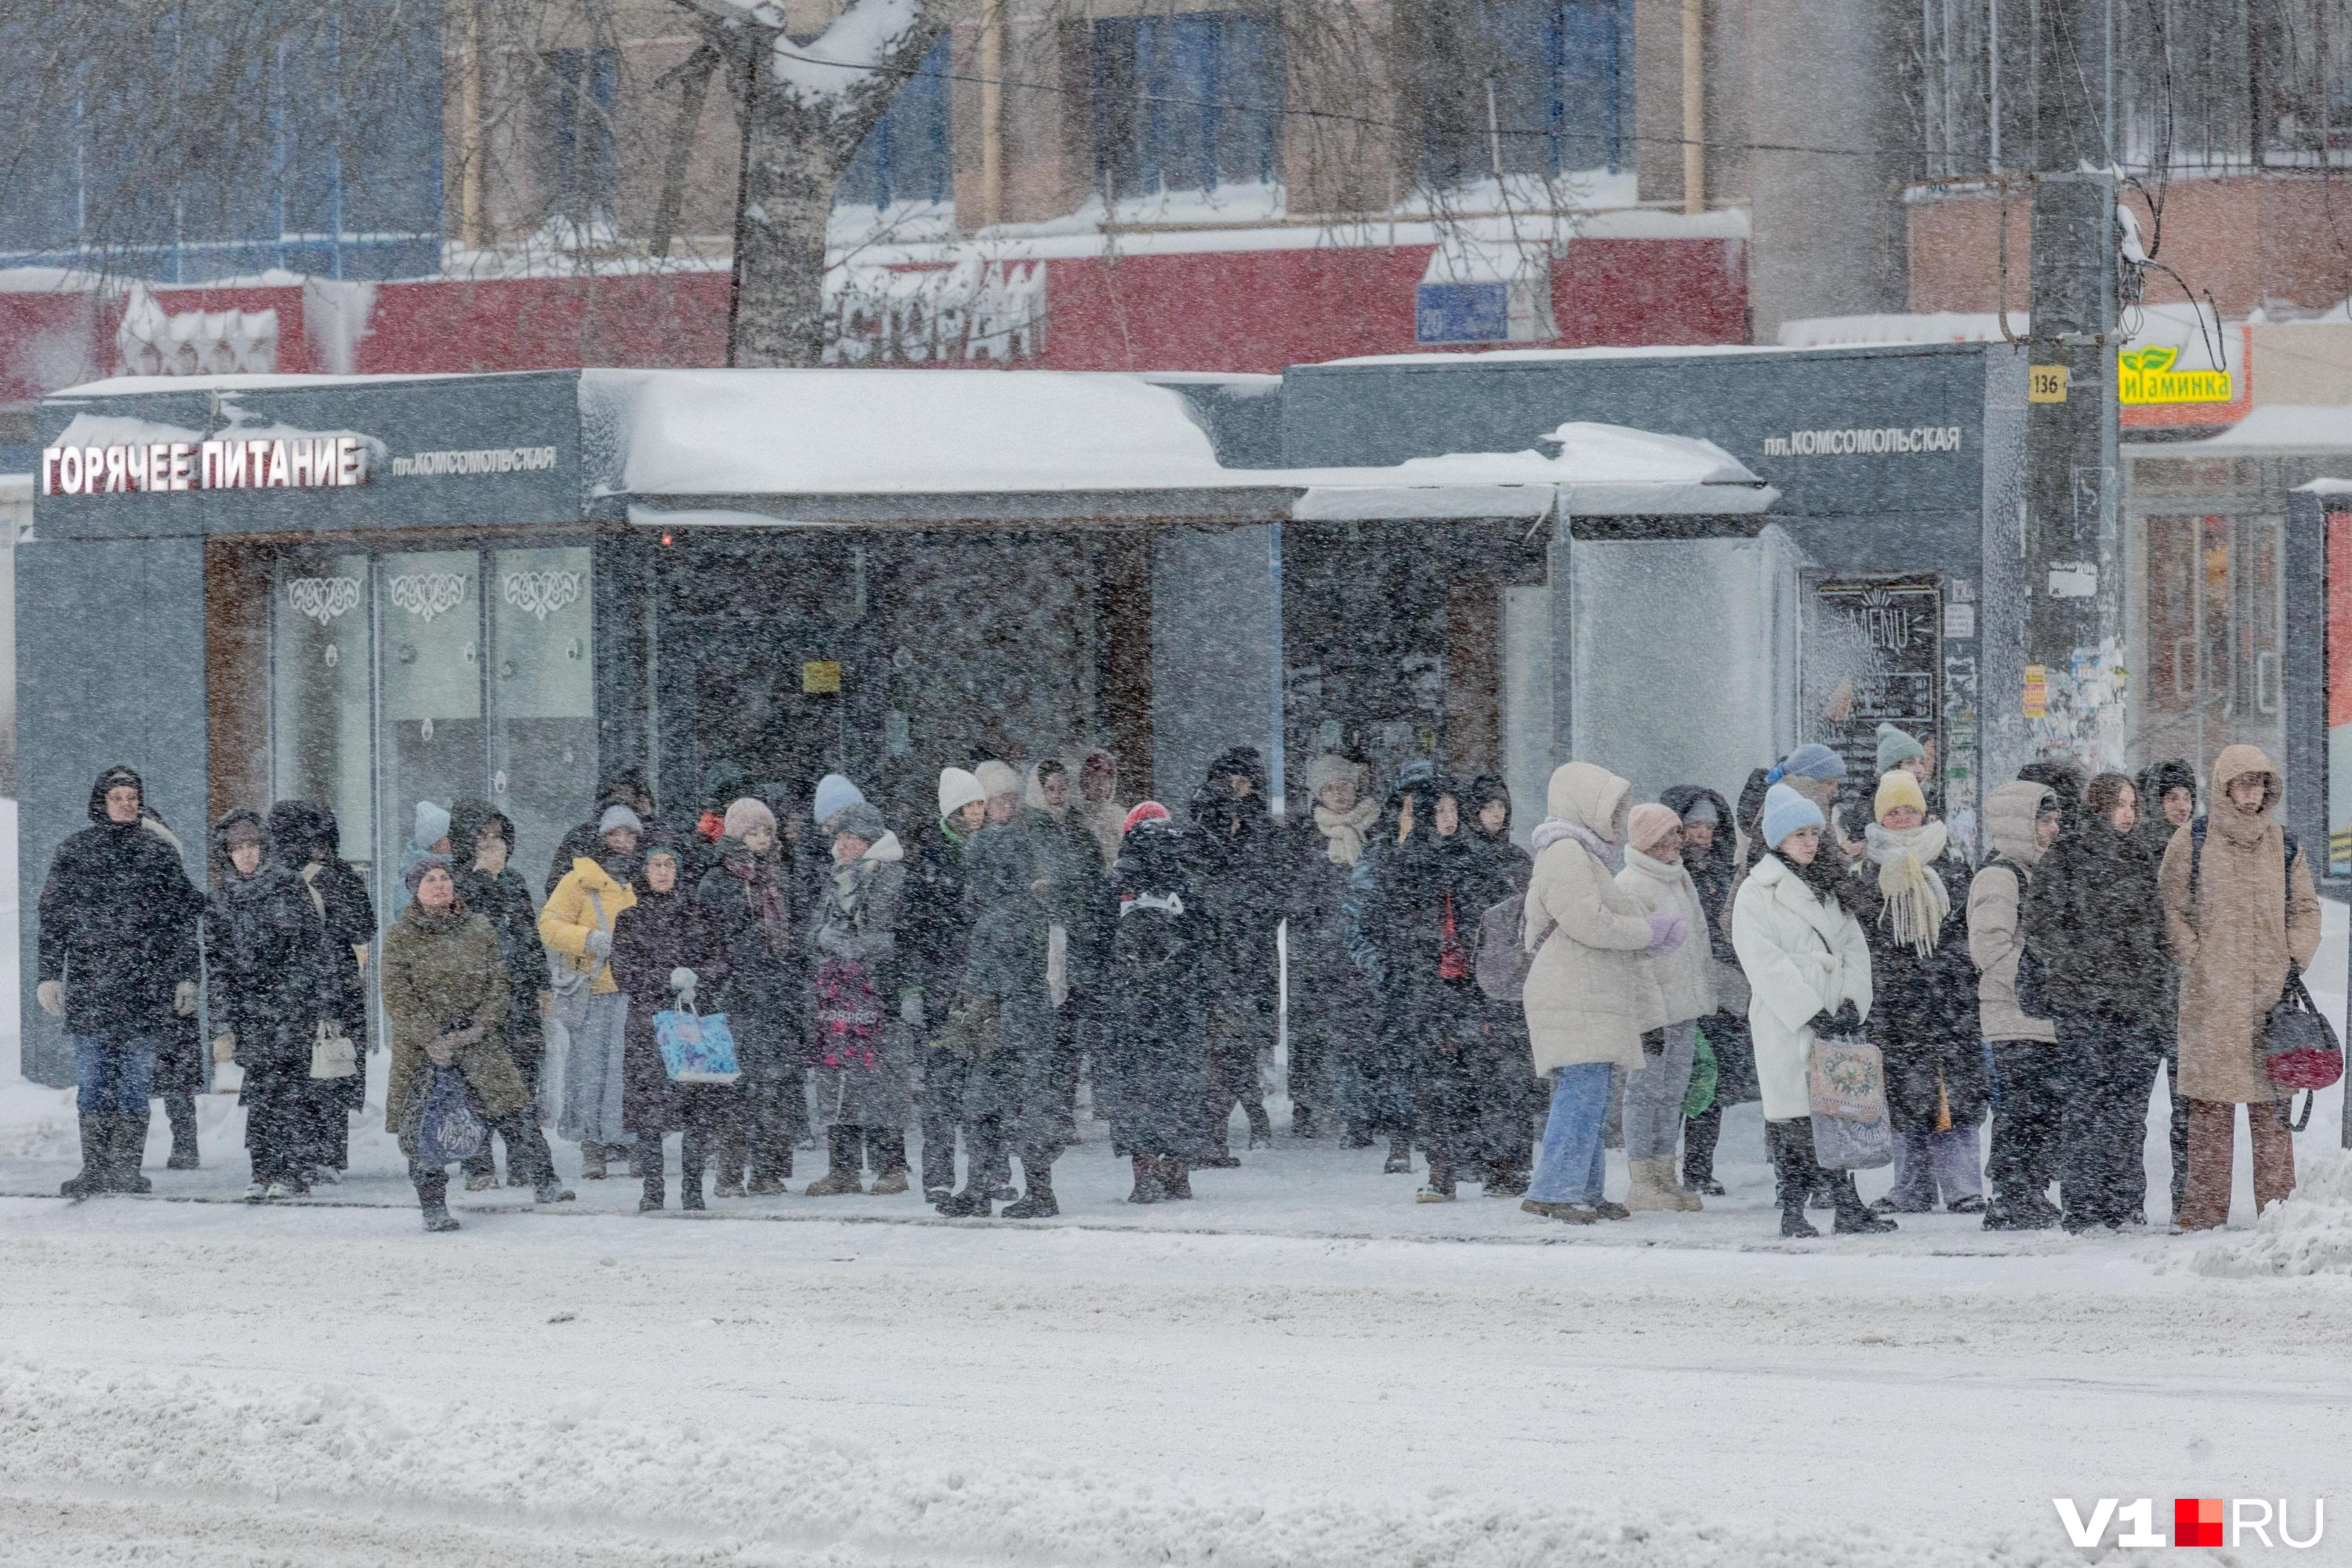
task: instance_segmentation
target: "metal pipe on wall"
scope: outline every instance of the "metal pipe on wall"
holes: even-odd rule
[[[1705,0],[1683,0],[1682,26],[1683,148],[1684,210],[1689,214],[1704,213],[1706,205],[1706,185],[1704,78]]]
[[[982,9],[980,43],[982,144],[982,226],[993,226],[1003,220],[1003,80],[1005,50],[1003,0],[986,0]]]

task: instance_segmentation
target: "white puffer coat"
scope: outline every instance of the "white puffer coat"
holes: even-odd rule
[[[1647,911],[1680,916],[1685,922],[1687,937],[1675,951],[1648,960],[1661,996],[1661,1016],[1652,1021],[1650,1029],[1707,1016],[1717,1010],[1716,987],[1705,912],[1693,879],[1681,861],[1663,862],[1629,847],[1624,855],[1625,865],[1615,879],[1618,887],[1642,901]]]
[[[1622,841],[1632,789],[1628,782],[1590,763],[1570,763],[1554,771],[1547,790],[1548,824],[1537,831],[1538,847],[1525,917],[1525,944],[1535,954],[1523,993],[1534,1067],[1539,1075],[1570,1066],[1606,1062],[1636,1071],[1645,1065],[1640,1039],[1662,1011],[1655,977],[1643,952],[1653,939],[1644,902],[1617,886],[1606,863],[1574,835],[1555,836],[1549,822],[1564,823],[1611,847]],[[1704,951],[1704,925],[1696,944]]]
[[[1810,1116],[1808,1073],[1814,1016],[1851,1000],[1865,1018],[1873,1003],[1870,956],[1863,927],[1840,904],[1822,898],[1777,856],[1767,854],[1746,878],[1735,902],[1732,921],[1733,944],[1752,990],[1748,1011],[1764,1116],[1779,1121]]]

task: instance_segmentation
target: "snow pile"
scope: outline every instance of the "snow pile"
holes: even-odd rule
[[[546,1413],[519,1417],[469,1403],[444,1406],[381,1398],[331,1384],[259,1391],[191,1374],[112,1373],[20,1360],[0,1365],[0,1477],[14,1484],[162,1493],[200,1478],[207,1494],[283,1505],[405,1508],[557,1524],[600,1539],[678,1530],[885,1560],[1201,1564],[1244,1568],[1411,1563],[1424,1568],[1974,1568],[1986,1551],[1874,1532],[1733,1528],[1680,1518],[1629,1521],[1604,1510],[1462,1497],[1444,1488],[1368,1508],[1357,1500],[1286,1495],[1273,1479],[1244,1498],[1042,1460],[944,1464],[905,1460],[892,1443],[827,1442],[781,1430],[741,1432],[640,1410],[606,1417],[586,1394],[554,1395]],[[2011,1542],[1997,1559],[2011,1568],[2052,1568],[2073,1560],[2058,1543]],[[551,1361],[562,1359],[564,1327],[549,1325]]]
[[[2297,1151],[2297,1185],[2291,1197],[2268,1208],[2250,1229],[2230,1232],[2192,1256],[2189,1267],[2199,1275],[2218,1278],[2274,1278],[2324,1274],[2352,1275],[2352,1153],[2332,1149],[2314,1154],[2312,1140],[2305,1139]]]

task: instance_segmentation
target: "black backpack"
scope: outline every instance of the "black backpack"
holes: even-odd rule
[[[2201,853],[2207,836],[2210,818],[2200,815],[2189,824],[2192,849],[2189,866],[2188,895],[2188,913],[2193,923],[2195,915],[2201,865]],[[2298,842],[2293,833],[2283,828],[2284,857],[2283,870],[2283,896],[2291,902],[2292,889],[2292,868],[2299,851]]]

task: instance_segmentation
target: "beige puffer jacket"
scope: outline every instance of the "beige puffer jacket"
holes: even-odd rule
[[[2024,888],[2013,866],[2024,866],[2028,877],[2043,854],[2035,833],[2036,821],[2051,794],[2045,785],[2018,780],[1998,787],[1988,796],[1986,814],[1990,843],[2002,861],[1989,861],[1970,882],[1967,911],[1970,955],[1980,975],[1978,986],[1980,1032],[1986,1039],[2055,1043],[2054,1025],[2050,1019],[2028,1017],[2017,1001],[2018,969],[2024,948],[2018,931]]]
[[[1652,939],[1645,904],[1616,884],[1605,861],[1579,838],[1551,826],[1554,822],[1581,829],[1610,847],[1622,843],[1630,805],[1630,783],[1590,763],[1570,763],[1554,771],[1546,792],[1548,822],[1538,829],[1536,867],[1527,898],[1525,942],[1535,956],[1525,985],[1524,1005],[1535,1068],[1541,1075],[1570,1066],[1607,1062],[1638,1071],[1644,1064],[1640,1037],[1661,1016],[1663,1004],[1652,968],[1643,954]],[[1703,923],[1685,940],[1706,941]]]

